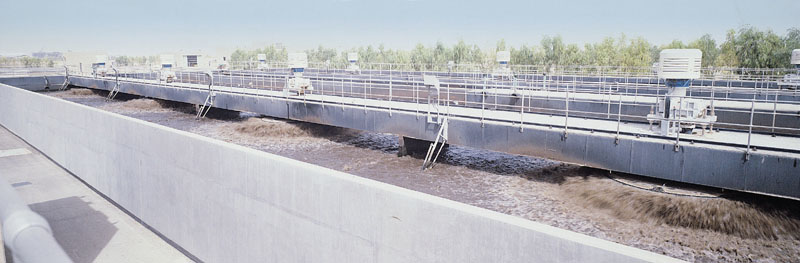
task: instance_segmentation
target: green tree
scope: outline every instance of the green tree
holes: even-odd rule
[[[650,51],[651,46],[649,42],[643,38],[639,37],[631,40],[627,45],[623,46],[621,54],[622,54],[622,58],[621,65],[632,67],[648,67],[652,64],[653,60]]]
[[[714,65],[720,67],[739,67],[739,62],[738,57],[736,53],[735,43],[736,39],[736,34],[735,30],[729,30],[726,34],[726,41],[721,44],[719,54],[715,60]]]
[[[710,34],[706,34],[694,41],[693,41],[688,44],[688,48],[698,49],[702,51],[702,66],[704,67],[713,66],[717,60],[718,55],[719,57],[720,50],[717,46],[716,42]]]

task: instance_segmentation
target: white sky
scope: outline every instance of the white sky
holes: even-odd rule
[[[770,29],[782,36],[789,27],[800,27],[800,0],[763,0],[759,1],[729,0],[692,0],[655,1],[647,0],[604,1],[579,0],[518,1],[442,1],[432,0],[398,1],[379,0],[277,1],[218,1],[212,0],[178,1],[153,0],[121,1],[92,0],[80,1],[4,0],[0,3],[0,54],[21,54],[39,51],[101,51],[116,55],[147,55],[170,51],[199,50],[218,55],[227,54],[236,48],[254,48],[273,43],[283,43],[291,50],[302,50],[322,45],[339,49],[370,44],[377,45],[382,43],[389,48],[411,49],[416,43],[432,44],[439,40],[450,45],[461,39],[485,47],[493,47],[496,41],[503,38],[511,45],[517,46],[524,43],[537,45],[544,35],[560,35],[569,43],[596,42],[607,36],[618,36],[623,33],[630,37],[642,36],[655,44],[664,44],[676,39],[688,41],[707,33],[722,41],[726,31],[748,24],[763,29]]]

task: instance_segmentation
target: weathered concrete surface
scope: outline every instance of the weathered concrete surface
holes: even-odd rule
[[[191,260],[124,212],[96,193],[38,151],[4,128],[0,126],[0,176],[9,181],[21,197],[30,204],[31,209],[46,218],[52,227],[54,237],[75,262],[190,262]]]
[[[0,84],[0,123],[27,140],[64,167],[201,260],[211,262],[526,262],[536,261],[557,262],[588,262],[676,261],[671,258],[545,225],[385,184],[278,156],[180,131],[11,87]]]

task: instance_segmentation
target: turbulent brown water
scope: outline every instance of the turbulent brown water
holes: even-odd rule
[[[301,123],[294,123],[290,124],[284,121],[260,118],[246,118],[245,120],[236,123],[230,126],[231,130],[243,135],[249,136],[260,137],[285,138],[284,137],[294,138],[296,137],[325,136],[330,136],[343,134],[345,129],[326,126]]]
[[[92,90],[88,89],[71,89],[68,91],[70,95],[81,96],[85,96],[92,95],[94,94]]]
[[[368,133],[345,129],[259,117],[251,114],[232,118],[194,120],[193,106],[150,100],[106,101],[99,95],[90,94],[79,97],[69,92],[57,92],[52,95],[167,126],[281,155],[391,184],[508,214],[690,261],[710,262],[723,261],[752,262],[797,262],[800,258],[800,215],[798,202],[743,194],[725,195],[721,198],[699,198],[660,193],[627,186],[607,177],[609,172],[548,160],[456,146],[451,146],[441,159],[443,163],[428,171],[421,171],[422,160],[409,157],[397,157],[398,139],[395,135]]]
[[[564,196],[572,199],[576,202],[608,213],[622,220],[634,220],[697,229],[706,229],[747,238],[775,239],[782,235],[800,238],[800,220],[789,215],[787,210],[767,210],[750,203],[722,198],[703,198],[678,196],[622,187],[618,183],[600,178],[577,178],[569,180],[563,184]]]
[[[119,107],[126,109],[132,110],[151,111],[157,111],[168,110],[163,108],[161,104],[157,101],[152,99],[133,99],[120,103]]]

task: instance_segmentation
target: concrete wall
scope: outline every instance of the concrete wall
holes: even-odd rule
[[[518,218],[459,203],[239,146],[134,119],[0,84],[0,123],[161,233],[203,261],[214,262],[524,262],[538,261],[559,262],[589,262],[675,261],[667,257]]]
[[[0,78],[0,83],[28,90],[34,91],[57,90],[64,84],[65,76],[36,76],[34,77],[22,77]]]

